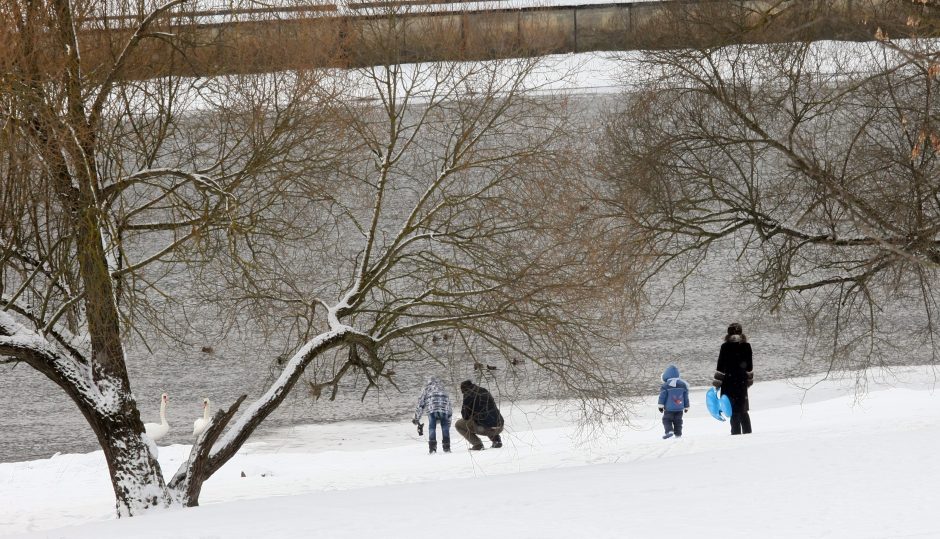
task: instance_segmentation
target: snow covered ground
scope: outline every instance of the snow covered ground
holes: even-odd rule
[[[753,435],[730,437],[728,426],[709,417],[704,406],[704,388],[696,388],[683,439],[663,440],[654,396],[649,397],[634,426],[596,435],[587,442],[561,407],[529,402],[509,408],[505,448],[472,453],[454,431],[454,453],[427,456],[425,438],[419,439],[407,419],[399,423],[352,422],[295,427],[250,443],[203,487],[202,506],[122,520],[113,520],[111,493],[101,453],[61,455],[45,460],[0,464],[0,535],[52,538],[149,537],[157,538],[446,537],[578,538],[690,536],[695,537],[848,537],[853,538],[940,537],[940,524],[932,513],[940,500],[935,478],[940,477],[940,419],[936,372],[929,368],[907,368],[869,373],[868,392],[857,394],[853,380],[826,380],[805,391],[815,380],[760,382],[752,388]],[[187,447],[176,445],[161,448],[160,460],[166,470],[175,470]]]

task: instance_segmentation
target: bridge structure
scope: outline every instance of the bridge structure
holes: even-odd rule
[[[936,35],[940,12],[937,0],[639,0],[619,2],[592,0],[365,0],[340,3],[323,2],[256,8],[234,8],[224,5],[198,4],[198,9],[179,8],[159,20],[159,30],[176,39],[155,39],[140,47],[124,76],[142,79],[166,75],[210,76],[222,74],[267,72],[318,67],[347,67],[409,62],[492,59],[550,54],[712,46],[742,43],[818,40],[873,40],[878,36],[905,37],[914,31]],[[123,15],[80,20],[84,54],[98,56],[103,63],[117,54],[141,16]]]

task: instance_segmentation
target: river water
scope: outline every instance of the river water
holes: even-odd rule
[[[621,336],[622,346],[614,353],[621,354],[638,395],[658,392],[660,374],[667,363],[676,363],[692,386],[705,386],[711,378],[721,340],[728,322],[741,321],[754,349],[756,380],[781,378],[814,370],[804,359],[804,331],[798,321],[783,315],[772,316],[748,310],[749,297],[733,284],[733,254],[711,256],[687,282],[684,291],[654,318]],[[190,342],[187,346],[172,346],[155,340],[150,351],[139,344],[128,351],[128,370],[144,422],[158,421],[159,397],[165,391],[170,397],[167,415],[172,428],[164,444],[191,443],[192,422],[201,415],[203,397],[212,399],[214,408],[226,406],[245,393],[250,400],[262,394],[278,372],[273,360],[281,351],[236,330],[223,341]],[[47,458],[58,452],[86,452],[98,449],[94,435],[81,414],[58,387],[25,365],[0,367],[0,462]],[[468,358],[452,357],[447,342],[440,342],[440,358],[451,364],[449,371],[419,363],[397,364],[395,379],[401,391],[388,387],[362,395],[363,380],[350,380],[336,398],[313,400],[303,382],[257,432],[302,423],[350,420],[400,421],[409,419],[425,377],[432,372],[445,375],[453,395],[461,379],[479,379]],[[515,369],[494,362],[501,368],[487,372],[483,381],[505,405],[515,399],[557,397],[534,368],[525,364]],[[655,303],[669,292],[668,275],[660,287],[651,291]],[[900,361],[913,364],[930,359],[909,355]],[[211,327],[212,320],[201,321]]]
[[[722,277],[729,261],[717,259],[707,262],[701,272],[689,281],[683,302],[674,302],[657,317],[622,338],[630,353],[631,375],[637,377],[638,394],[658,391],[659,375],[667,362],[676,362],[691,385],[705,386],[711,377],[724,329],[731,320],[741,320],[755,350],[755,369],[758,379],[780,378],[802,370],[802,336],[782,318],[758,320],[746,311],[747,298]],[[277,371],[271,360],[277,352],[252,343],[250,336],[235,333],[223,342],[205,343],[213,349],[205,352],[198,343],[188,348],[154,346],[153,354],[141,347],[128,351],[128,368],[144,421],[158,421],[159,395],[165,391],[171,396],[167,414],[172,430],[163,443],[191,443],[192,422],[201,415],[201,398],[209,396],[216,407],[228,404],[245,392],[251,399],[263,393]],[[98,449],[94,435],[80,413],[57,386],[24,365],[0,368],[0,462],[47,458],[57,452],[86,452]],[[396,379],[402,391],[389,388],[370,392],[362,399],[362,381],[351,380],[334,401],[311,398],[307,389],[300,383],[288,400],[258,432],[294,424],[348,420],[404,420],[409,418],[426,375],[440,368],[416,363],[396,366]],[[514,399],[553,397],[533,367],[524,364],[516,369],[501,368],[488,372],[483,384],[489,386],[505,404]],[[452,367],[446,375],[454,395],[460,380],[479,376],[463,358],[453,358]],[[450,353],[442,339],[441,355]]]

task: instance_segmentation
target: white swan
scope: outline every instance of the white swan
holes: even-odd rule
[[[203,416],[195,420],[194,423],[193,436],[198,436],[204,431],[208,424],[209,420],[209,416],[210,400],[207,398],[203,398]]]
[[[161,423],[144,423],[145,433],[155,442],[164,437],[169,432],[170,428],[166,418],[166,408],[168,401],[168,395],[164,392],[161,397],[160,415]]]

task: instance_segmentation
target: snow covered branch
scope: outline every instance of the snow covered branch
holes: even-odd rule
[[[208,425],[199,436],[191,449],[189,457],[180,467],[174,476],[166,485],[170,489],[183,505],[189,507],[197,505],[203,482],[210,477],[212,472],[207,469],[211,449],[240,406],[247,396],[242,394],[227,410],[219,409],[212,417]]]
[[[20,324],[8,312],[0,311],[0,355],[22,361],[61,385],[71,387],[90,402],[95,402],[101,394],[93,379],[91,371],[88,365],[62,355],[42,336]]]
[[[41,327],[37,334],[41,335],[52,336],[58,345],[68,352],[74,360],[80,363],[87,364],[88,360],[84,351],[85,346],[79,337],[71,333],[68,329],[56,325],[57,319],[68,306],[82,298],[81,294],[63,305],[49,320],[45,321],[28,306],[23,305],[4,296],[0,298],[5,304],[7,309],[20,315],[31,322],[35,327]]]
[[[239,417],[227,432],[213,447],[209,455],[205,470],[206,478],[213,473],[232,457],[262,421],[276,409],[287,396],[292,387],[297,383],[307,366],[320,355],[332,348],[344,343],[347,338],[356,338],[353,331],[347,326],[341,326],[315,337],[300,348],[284,366],[281,374],[263,395],[244,409]]]

